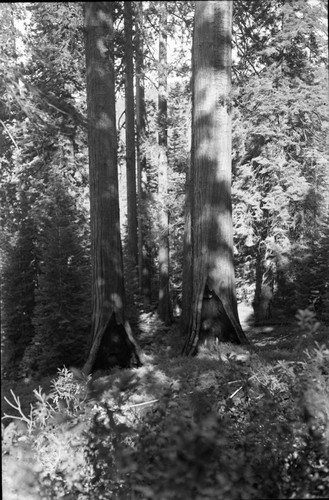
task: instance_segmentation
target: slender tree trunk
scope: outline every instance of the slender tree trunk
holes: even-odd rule
[[[159,304],[158,309],[159,317],[167,324],[171,324],[171,311],[169,285],[169,217],[167,204],[168,192],[168,164],[167,149],[168,145],[167,132],[167,5],[165,1],[159,1],[159,24],[160,28],[159,41],[159,68],[158,72],[159,78],[158,111],[158,124],[159,130],[158,134],[159,154],[158,179],[159,211],[159,228],[160,232],[159,245]]]
[[[255,295],[252,304],[254,312],[254,321],[256,325],[260,323],[260,312],[259,307],[261,300],[261,296],[262,286],[264,271],[264,263],[263,261],[264,253],[262,250],[261,245],[259,245],[256,251],[255,266],[256,275],[255,284]]]
[[[183,266],[182,295],[182,306],[181,321],[180,319],[182,333],[186,336],[188,333],[189,320],[192,313],[192,300],[193,290],[192,286],[193,282],[193,276],[191,272],[193,257],[192,232],[192,211],[193,205],[191,197],[193,194],[193,189],[192,180],[193,170],[192,166],[194,159],[193,139],[192,139],[190,158],[186,174],[185,197],[185,218],[183,250],[184,259]],[[192,93],[192,112],[194,107],[194,99],[193,78],[191,79]],[[192,56],[192,75],[194,71],[194,60]],[[192,55],[194,52],[194,36],[192,42]]]
[[[257,325],[271,318],[272,311],[273,285],[273,276],[272,278],[267,275],[270,273],[266,273],[266,265],[265,261],[266,257],[266,245],[265,241],[261,241],[258,245],[256,252],[256,258],[255,269],[256,267],[255,294],[252,305],[254,310],[254,323]]]
[[[183,255],[184,256],[183,267],[182,294],[182,309],[180,321],[183,335],[187,335],[188,331],[189,319],[191,315],[192,299],[192,279],[191,270],[193,259],[193,250],[191,238],[192,234],[191,227],[192,201],[190,198],[192,191],[190,184],[191,182],[191,165],[189,165],[186,176],[186,186],[185,190],[186,194],[185,207],[185,223],[184,232]],[[192,150],[190,155],[193,156]]]
[[[146,189],[143,184],[143,174],[146,169],[146,158],[144,150],[145,134],[145,119],[146,113],[145,104],[143,68],[143,43],[141,37],[143,22],[143,17],[142,2],[135,2],[136,14],[136,35],[135,39],[136,49],[136,122],[137,148],[137,170],[138,214],[138,265],[140,294],[143,299],[143,304],[146,309],[151,305],[151,273],[149,263],[149,259],[143,225],[143,216],[145,213],[147,194]]]
[[[84,372],[88,373],[93,369],[101,351],[104,366],[97,366],[105,368],[107,363],[116,362],[113,358],[113,342],[117,344],[116,355],[120,357],[119,363],[123,366],[129,364],[133,350],[130,344],[131,333],[129,325],[125,320],[124,308],[125,302],[121,240],[120,235],[117,163],[117,151],[114,74],[112,2],[86,2],[85,7],[87,88],[88,137],[89,155],[91,237],[92,279],[92,328],[93,342],[88,359],[84,367]]]
[[[134,121],[135,117],[134,108],[134,84],[132,32],[132,1],[124,1],[124,20],[125,42],[125,106],[126,128],[126,158],[127,180],[127,211],[128,233],[128,254],[132,262],[137,266],[138,262],[137,231],[137,213],[136,190],[136,166],[135,143],[135,132]]]
[[[240,343],[247,341],[239,322],[235,290],[231,196],[231,45],[232,1],[196,1],[193,48],[193,76],[192,158],[189,180],[189,201],[191,208],[188,214],[192,222],[186,226],[186,245],[190,239],[191,251],[191,265],[190,272],[184,274],[184,289],[190,288],[191,307],[188,314],[184,313],[182,317],[189,318],[189,322],[185,327],[187,338],[184,348],[186,354],[195,353],[198,345],[203,342],[222,340]]]

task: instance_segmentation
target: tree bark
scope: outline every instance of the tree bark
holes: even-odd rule
[[[146,169],[146,158],[144,149],[145,137],[145,119],[146,113],[145,104],[144,81],[143,42],[141,37],[143,22],[143,17],[142,2],[135,2],[136,16],[136,35],[135,39],[136,49],[136,130],[137,142],[136,146],[137,154],[137,182],[138,204],[138,264],[139,284],[140,294],[143,300],[143,305],[146,309],[150,307],[151,301],[151,272],[149,264],[149,257],[146,243],[145,232],[143,225],[143,215],[145,212],[147,196],[147,191],[143,184],[143,175]]]
[[[90,191],[91,242],[92,276],[92,333],[93,341],[88,358],[83,369],[85,373],[89,373],[95,365],[102,344],[108,347],[115,341],[125,353],[125,364],[129,364],[134,348],[127,341],[127,337],[131,337],[130,325],[126,322],[124,311],[125,301],[122,253],[120,233],[117,164],[117,150],[114,73],[112,2],[87,2],[85,6],[87,94],[89,161]]]
[[[252,304],[254,312],[254,322],[256,326],[271,318],[272,311],[273,285],[273,279],[269,279],[268,273],[266,273],[266,266],[265,262],[266,254],[266,245],[265,241],[260,241],[257,246],[255,258],[256,277],[255,284],[255,295]]]
[[[191,263],[190,272],[184,275],[185,282],[184,289],[190,288],[191,305],[188,312],[182,315],[190,320],[185,327],[187,337],[183,352],[187,354],[195,353],[199,344],[204,342],[221,340],[241,343],[247,341],[239,322],[235,289],[231,195],[231,52],[232,1],[197,1],[195,13],[193,51],[192,57],[193,67],[192,154],[188,197],[191,208],[187,215],[192,220],[186,226],[186,246],[190,240],[191,249],[190,253]]]
[[[128,254],[132,262],[137,266],[138,262],[137,229],[137,211],[136,188],[136,166],[135,143],[135,132],[134,121],[135,117],[134,108],[134,83],[133,56],[132,33],[132,1],[124,1],[124,20],[125,42],[125,93],[126,153],[127,185],[127,215],[128,237]]]
[[[193,206],[191,197],[193,196],[192,175],[194,168],[192,167],[194,159],[193,139],[191,145],[190,160],[187,168],[185,190],[185,221],[184,230],[183,253],[184,257],[183,268],[182,291],[182,298],[181,327],[184,336],[188,335],[189,320],[192,313],[192,298],[193,292],[192,288],[193,280],[193,276],[191,273],[193,257],[192,232],[192,206]],[[194,107],[194,95],[193,78],[191,78],[192,104],[192,114]],[[192,41],[192,76],[194,72],[194,60],[193,56],[194,50],[194,35]]]
[[[159,229],[160,233],[159,242],[159,300],[158,311],[160,319],[167,324],[171,324],[171,310],[169,284],[169,217],[167,204],[168,192],[168,164],[167,149],[168,145],[167,130],[167,5],[165,1],[159,1],[159,65],[158,76],[159,80],[158,103],[158,124],[159,130],[158,134],[159,154],[158,179],[159,211]]]

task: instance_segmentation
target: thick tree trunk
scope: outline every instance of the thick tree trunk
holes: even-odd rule
[[[191,264],[190,273],[185,273],[184,279],[188,281],[184,286],[185,291],[190,286],[191,307],[189,315],[183,314],[184,318],[189,317],[189,323],[185,327],[188,334],[184,349],[185,354],[195,353],[198,344],[211,340],[222,340],[240,343],[247,341],[239,322],[235,290],[231,196],[231,45],[232,1],[196,1],[193,49],[193,77],[192,157],[189,182],[190,230],[187,223],[187,237],[191,241]]]
[[[143,43],[141,37],[143,22],[142,2],[135,2],[136,16],[136,35],[135,39],[136,49],[136,122],[137,148],[137,176],[138,208],[138,269],[140,294],[143,299],[143,305],[146,309],[150,307],[151,303],[151,272],[149,262],[149,257],[145,240],[145,231],[143,225],[143,215],[145,212],[145,206],[147,198],[147,192],[143,182],[143,174],[146,168],[146,158],[144,150],[145,134],[145,121],[146,111],[145,106],[143,66]]]
[[[108,359],[103,362],[103,368],[109,367],[114,361],[111,350],[116,353],[121,350],[125,359],[117,359],[117,363],[123,366],[129,364],[135,348],[129,325],[125,320],[124,309],[125,300],[123,274],[122,251],[120,233],[117,164],[117,149],[114,77],[112,4],[108,2],[87,2],[85,6],[87,88],[88,135],[89,155],[91,237],[92,279],[92,330],[93,342],[88,359],[84,367],[84,372],[89,373],[96,364],[99,369],[102,357]]]
[[[158,177],[159,213],[159,228],[160,232],[159,243],[159,304],[158,309],[159,317],[167,324],[171,324],[171,310],[169,284],[169,217],[167,204],[168,190],[167,125],[167,6],[164,0],[159,3],[159,24],[160,28],[159,41],[159,68],[158,72],[159,78],[158,111],[158,124],[159,130],[158,134],[159,154]]]
[[[125,42],[125,97],[126,151],[127,187],[127,209],[128,243],[128,254],[132,262],[137,266],[138,262],[137,231],[137,214],[136,191],[136,158],[135,151],[134,102],[134,86],[132,31],[132,1],[124,1],[124,20]]]

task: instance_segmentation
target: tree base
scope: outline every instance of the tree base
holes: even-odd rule
[[[125,325],[116,323],[115,314],[113,313],[103,334],[102,339],[91,370],[92,373],[98,370],[107,370],[116,366],[123,368],[130,368],[133,366],[141,366],[142,364],[140,357],[139,349],[135,340],[132,335],[130,327],[127,321]]]

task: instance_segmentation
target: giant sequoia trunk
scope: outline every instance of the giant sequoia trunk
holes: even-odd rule
[[[192,84],[193,88],[192,149],[191,165],[187,183],[188,195],[185,241],[186,255],[190,264],[190,269],[185,267],[183,288],[185,295],[183,303],[185,309],[183,313],[186,323],[187,338],[184,348],[186,354],[195,353],[198,345],[205,342],[221,340],[241,343],[247,341],[240,324],[237,309],[233,257],[232,215],[231,200],[231,43],[232,1],[196,1],[192,63],[193,67]]]
[[[117,150],[115,104],[113,46],[112,2],[86,2],[85,7],[87,86],[88,136],[89,154],[91,237],[92,271],[92,329],[93,341],[89,356],[84,368],[85,374],[98,368],[108,368],[113,365],[128,366],[136,349],[129,325],[125,320],[124,307],[125,300],[123,274],[122,250],[120,235],[117,166]]]

